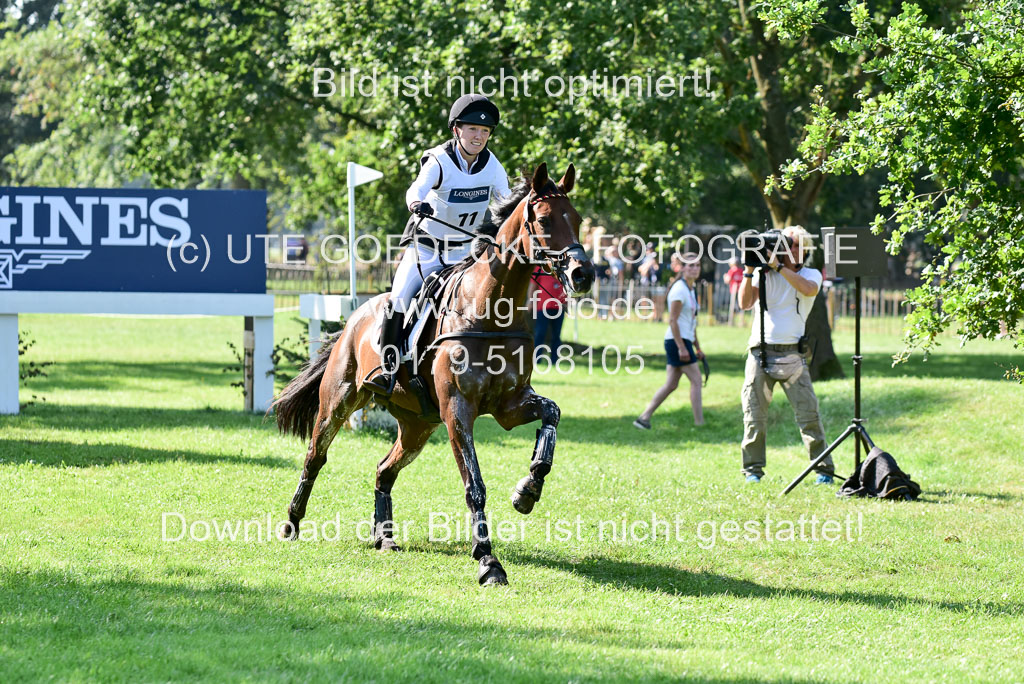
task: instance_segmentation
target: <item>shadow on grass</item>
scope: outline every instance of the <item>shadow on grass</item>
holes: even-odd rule
[[[62,430],[111,431],[139,429],[161,429],[185,427],[204,427],[227,430],[246,430],[263,425],[268,429],[272,429],[274,425],[272,416],[265,419],[262,414],[213,408],[191,409],[112,406],[97,405],[75,406],[47,403],[40,403],[26,408],[20,415],[0,418],[0,424],[9,423],[18,427]]]
[[[931,503],[961,505],[964,499],[985,499],[991,501],[1012,503],[1024,500],[1024,496],[1006,493],[995,493],[975,491],[957,491],[945,489],[923,492],[919,500]]]
[[[95,444],[80,444],[56,441],[0,439],[0,461],[7,463],[31,463],[51,467],[82,467],[105,466],[132,463],[151,463],[181,461],[192,463],[205,463],[228,464],[295,469],[295,462],[282,458],[270,456],[254,456],[218,454],[183,450],[167,450],[113,443]]]
[[[1021,355],[1004,354],[978,354],[965,352],[932,354],[926,362],[919,354],[908,361],[893,367],[891,355],[880,353],[864,354],[863,376],[868,377],[888,378],[905,376],[923,378],[954,378],[996,380],[1003,380],[1006,369],[1021,364]],[[849,357],[843,359],[840,355],[840,360],[845,364],[844,369],[849,365]],[[1007,389],[1015,389],[1014,385],[1007,383]],[[849,378],[853,375],[852,370],[847,369]]]
[[[830,603],[855,603],[871,607],[899,611],[908,604],[960,613],[984,612],[988,614],[1017,616],[1024,614],[1024,604],[1009,601],[1001,602],[984,601],[972,602],[938,601],[888,593],[869,593],[853,591],[773,587],[746,580],[703,571],[697,572],[660,564],[625,561],[602,557],[590,557],[575,561],[539,554],[522,547],[510,547],[503,550],[509,564],[526,564],[581,576],[596,583],[675,596],[734,596],[744,598],[798,598]],[[426,541],[410,545],[409,550],[450,555],[469,555],[469,545]]]
[[[228,386],[240,376],[240,372],[224,372],[231,360],[227,358],[223,364],[212,362],[126,362],[93,360],[73,361],[59,361],[47,371],[47,376],[32,379],[30,389],[36,392],[73,389],[114,390],[130,387],[138,387],[140,381],[162,382],[167,380],[190,383],[204,382],[209,385]]]
[[[856,603],[875,608],[901,611],[906,603],[959,613],[978,612],[1015,616],[1024,614],[1024,605],[1012,602],[965,602],[940,601],[887,593],[868,593],[852,591],[770,587],[746,580],[705,572],[693,572],[668,566],[629,562],[603,558],[589,558],[576,563],[538,555],[525,554],[517,557],[517,561],[581,575],[594,582],[674,595],[700,596],[721,595],[755,598],[798,598],[825,602]]]
[[[563,414],[558,429],[560,439],[603,445],[635,446],[642,448],[685,448],[690,444],[729,444],[738,447],[742,437],[743,427],[738,386],[735,405],[704,407],[705,426],[694,427],[686,384],[682,382],[680,386],[651,418],[655,429],[647,431],[637,429],[631,424],[637,414],[610,416],[575,416]],[[889,386],[864,392],[862,413],[871,431],[882,432],[905,429],[908,422],[942,410],[948,405],[957,402],[957,398],[918,387]],[[783,390],[777,386],[768,414],[768,430],[767,443],[769,447],[784,447],[801,444],[793,412]],[[819,395],[820,411],[829,440],[839,436],[853,418],[853,398],[851,390],[849,396],[830,393]],[[652,384],[651,395],[658,386]]]
[[[258,679],[376,681],[565,681],[581,679],[591,681],[668,681],[675,678],[647,670],[641,661],[651,648],[686,649],[693,643],[672,637],[639,641],[631,630],[597,625],[578,630],[522,626],[517,620],[449,618],[438,610],[425,617],[406,617],[424,611],[421,598],[395,591],[357,593],[292,590],[210,580],[200,567],[184,567],[161,582],[122,578],[87,580],[53,571],[0,573],[0,632],[5,638],[5,670],[14,680],[95,678],[160,680],[199,679],[217,680]],[[580,659],[578,653],[586,649],[626,652],[621,660],[605,656]],[[751,678],[689,676],[690,681],[725,682],[756,681]],[[503,592],[498,587],[479,592]]]

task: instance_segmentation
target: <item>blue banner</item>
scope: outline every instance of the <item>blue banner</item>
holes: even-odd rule
[[[266,217],[266,191],[228,190],[74,189],[62,188],[0,187],[0,291],[180,292],[185,293],[266,293],[265,247]]]

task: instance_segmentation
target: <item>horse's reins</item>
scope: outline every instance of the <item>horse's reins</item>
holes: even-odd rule
[[[476,240],[480,240],[489,247],[499,247],[498,243],[488,235],[472,232],[431,215],[421,214],[421,218],[416,228],[416,232],[424,233],[436,241],[441,242],[421,228],[424,219],[429,219],[465,235],[473,239],[460,244]],[[553,266],[560,271],[565,269],[560,263],[568,258],[568,253],[576,248],[585,249],[580,242],[574,242],[560,250],[551,250],[545,247],[535,246],[534,251],[540,258],[554,262]],[[531,200],[532,192],[521,201],[528,202],[532,206],[542,201],[559,197],[567,197],[563,192],[557,191],[534,196]],[[523,222],[530,237],[539,238],[540,234],[535,233],[532,229],[532,222],[528,221],[524,211]]]
[[[549,290],[538,280],[538,275],[536,270],[531,275],[531,279],[535,285],[546,293],[550,298],[555,299],[561,301],[561,298],[557,295],[554,294]]]
[[[436,349],[441,341],[466,337],[485,338],[517,338],[532,339],[532,335],[525,331],[498,332],[494,331],[461,331],[441,335],[435,338],[424,351],[425,353]],[[431,215],[422,214],[416,228],[416,233],[422,232],[438,242],[437,238],[424,231],[421,226],[424,219],[429,219],[472,238],[469,242],[480,239],[489,247],[499,247],[498,243],[488,235],[471,232]],[[542,258],[553,262],[552,266],[561,277],[565,268],[560,264],[568,258],[568,253],[576,247],[584,249],[582,244],[575,242],[561,250],[554,251],[543,247],[536,247],[534,251]],[[564,193],[557,191],[535,196],[532,200],[528,194],[522,201],[529,201],[531,206],[545,200],[557,197],[567,197]],[[533,231],[524,211],[523,220],[527,233],[532,237],[539,237]],[[531,279],[548,294],[554,297],[550,292],[534,279],[531,272]],[[417,264],[422,278],[422,270],[417,259]],[[449,293],[455,293],[453,288]]]
[[[432,238],[438,242],[444,242],[428,233],[420,227],[424,219],[429,219],[470,237],[473,239],[460,242],[455,246],[460,246],[477,239],[483,239],[484,243],[490,246],[499,246],[490,236],[480,233],[474,233],[440,219],[432,215],[424,214],[419,214],[421,220],[417,223],[416,232],[421,232]]]

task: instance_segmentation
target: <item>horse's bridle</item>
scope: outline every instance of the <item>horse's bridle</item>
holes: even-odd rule
[[[564,281],[564,276],[572,252],[578,249],[582,252],[586,252],[584,246],[577,241],[560,250],[553,250],[537,245],[535,241],[531,240],[531,249],[535,256],[547,261],[558,275],[559,279]],[[553,191],[549,190],[540,194],[536,194],[532,191],[524,200],[531,207],[541,202],[560,197],[568,197],[556,187]],[[532,238],[540,238],[542,234],[534,232],[526,211],[523,211],[523,221],[527,234]]]
[[[581,254],[585,254],[585,248],[580,242],[574,242],[560,250],[553,250],[538,245],[535,241],[531,240],[531,248],[535,256],[548,262],[564,283],[564,275],[571,257],[570,253],[578,249]],[[471,232],[430,215],[423,215],[417,225],[417,231],[423,230],[419,227],[424,219],[432,220],[458,232],[462,233],[473,239],[483,239],[488,246],[498,247],[498,243],[488,236]],[[556,187],[553,191],[549,190],[540,194],[535,194],[533,190],[521,201],[532,207],[543,201],[567,196]],[[533,238],[540,238],[542,233],[534,232],[532,228],[532,222],[528,220],[527,211],[523,210],[523,224],[528,235]]]

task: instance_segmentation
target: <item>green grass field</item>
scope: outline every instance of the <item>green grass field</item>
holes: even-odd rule
[[[242,321],[234,320],[21,316],[21,328],[37,340],[29,359],[56,361],[46,378],[35,378],[21,396],[43,398],[17,416],[0,418],[0,680],[211,680],[539,681],[1020,681],[1024,651],[1024,388],[1001,379],[1003,367],[1019,361],[1009,343],[973,344],[962,350],[949,341],[926,363],[919,358],[893,370],[888,360],[900,348],[897,337],[868,336],[865,341],[865,415],[874,441],[891,452],[925,490],[919,503],[837,499],[834,488],[806,484],[780,499],[778,492],[806,464],[791,411],[782,392],[776,392],[765,482],[747,486],[739,472],[740,396],[745,331],[715,327],[700,332],[714,370],[704,398],[707,426],[694,428],[685,391],[671,396],[646,434],[630,426],[663,377],[662,325],[581,322],[580,342],[624,347],[641,343],[647,369],[639,374],[570,373],[535,378],[535,389],[558,402],[562,410],[555,467],[532,517],[520,517],[508,502],[512,487],[526,473],[536,426],[504,432],[488,417],[477,423],[477,448],[496,521],[524,523],[516,539],[495,542],[511,586],[479,588],[466,540],[442,540],[440,525],[430,535],[429,516],[465,514],[464,494],[443,427],[401,476],[393,493],[398,524],[407,523],[406,553],[382,555],[357,538],[357,523],[370,519],[375,465],[391,443],[382,433],[341,433],[309,501],[307,520],[341,522],[338,538],[294,542],[162,540],[164,513],[192,522],[281,520],[297,481],[304,445],[279,435],[262,418],[240,412],[241,395],[222,368],[231,363],[228,341],[240,344]],[[733,525],[776,526],[803,516],[854,524],[851,538],[837,541],[714,535]],[[852,379],[817,385],[827,432],[832,438],[849,423],[852,407]],[[673,522],[668,539],[610,539],[610,524],[653,518]],[[547,538],[546,524],[580,518],[568,542]],[[297,334],[293,314],[277,317],[277,337]],[[837,351],[845,360],[853,350],[850,334],[837,334]],[[852,446],[843,448],[836,463],[841,472],[852,469]]]

